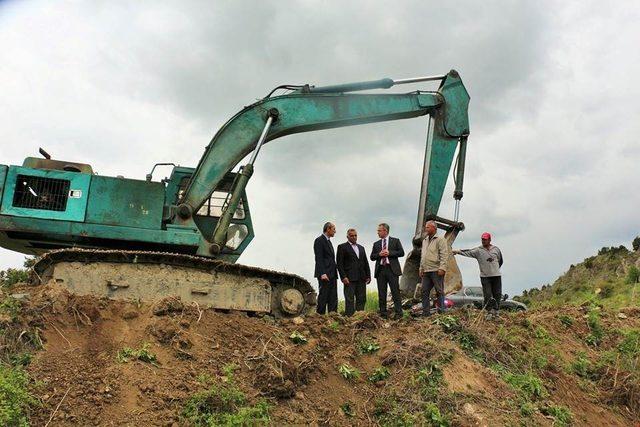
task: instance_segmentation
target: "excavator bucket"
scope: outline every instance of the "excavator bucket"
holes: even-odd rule
[[[402,297],[408,299],[421,299],[421,280],[419,276],[419,270],[421,251],[422,238],[414,240],[414,248],[409,253],[406,258],[402,277],[400,285],[400,289]],[[462,277],[454,255],[451,254],[447,263],[447,271],[445,275],[445,295],[459,290],[462,288]],[[451,249],[460,228],[452,228],[445,232],[445,238]]]

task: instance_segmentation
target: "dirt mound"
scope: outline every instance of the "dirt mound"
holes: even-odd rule
[[[348,319],[338,315],[276,320],[270,317],[254,317],[238,312],[222,313],[169,299],[150,305],[73,296],[55,287],[23,288],[30,296],[22,301],[15,317],[4,320],[5,331],[26,331],[15,343],[27,336],[38,336],[43,345],[29,347],[34,356],[25,368],[32,381],[31,391],[40,403],[31,407],[31,425],[101,425],[212,425],[219,424],[410,425],[489,425],[520,424],[631,425],[639,419],[637,362],[640,319],[632,310],[622,319],[613,314],[582,309],[506,314],[498,321],[486,321],[478,311],[458,311],[428,319],[407,319],[389,322],[367,312]]]

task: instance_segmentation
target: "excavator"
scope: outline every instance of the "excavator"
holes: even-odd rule
[[[300,276],[239,264],[237,260],[255,236],[246,191],[257,157],[264,144],[288,135],[325,129],[428,116],[427,136],[416,229],[412,250],[407,256],[401,287],[404,296],[412,296],[417,285],[423,222],[434,219],[451,244],[464,225],[457,219],[462,191],[467,141],[469,133],[468,108],[469,96],[458,73],[452,69],[448,74],[402,79],[384,79],[328,86],[300,85],[280,85],[262,99],[242,109],[221,127],[208,145],[196,168],[164,163],[156,164],[144,180],[97,175],[89,164],[55,160],[41,148],[41,157],[27,157],[21,166],[0,165],[0,247],[39,257],[33,268],[34,284],[60,286],[75,294],[150,302],[169,296],[204,307],[295,317],[313,310],[318,296],[309,282]],[[452,220],[437,215],[454,158],[456,217]],[[419,90],[408,93],[387,93],[379,89],[425,82],[439,82],[438,90]],[[460,273],[452,256],[445,280],[448,290],[461,287]],[[173,166],[169,179],[153,180],[153,174],[157,166]],[[248,161],[237,169],[238,164],[248,156]]]

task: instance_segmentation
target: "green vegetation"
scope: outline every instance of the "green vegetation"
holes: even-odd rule
[[[352,406],[351,402],[346,402],[340,406],[340,408],[345,415],[346,416],[351,418],[351,417],[355,416],[355,412]]]
[[[589,345],[595,347],[599,345],[604,335],[604,331],[601,324],[599,311],[594,307],[592,307],[589,312],[587,316],[587,323],[590,330],[590,334],[585,338],[585,342]]]
[[[563,325],[569,328],[573,326],[573,320],[570,316],[564,315],[560,315],[558,318]]]
[[[370,291],[366,293],[366,298],[364,310],[366,312],[378,312],[378,295],[377,291]],[[344,300],[340,300],[338,304],[338,313],[344,313],[345,309],[345,304]]]
[[[428,424],[435,427],[450,427],[450,422],[447,417],[442,415],[437,405],[431,402],[426,404],[424,411],[426,420],[430,423]]]
[[[18,368],[0,364],[0,425],[9,426],[29,426],[28,416],[30,408],[40,403],[29,393],[28,388],[29,380],[25,372]]]
[[[333,332],[337,332],[340,330],[340,326],[339,322],[334,320],[329,325],[329,329],[333,331]]]
[[[380,345],[376,342],[372,340],[368,339],[362,339],[358,344],[358,348],[360,353],[363,354],[371,354],[379,350],[380,349]]]
[[[343,378],[350,381],[355,380],[359,378],[361,374],[359,370],[345,363],[345,364],[340,365],[338,368],[339,373],[341,374]]]
[[[298,331],[294,331],[289,337],[292,342],[299,345],[304,344],[308,342],[307,338],[299,332]]]
[[[29,278],[29,270],[35,262],[35,258],[31,257],[25,257],[25,260],[23,264],[23,268],[9,268],[9,269],[0,271],[0,288],[8,289],[17,283],[22,282],[27,282]]]
[[[541,379],[531,372],[524,374],[505,373],[504,378],[505,382],[511,386],[523,396],[527,400],[536,400],[548,396],[548,393],[545,388]]]
[[[127,363],[132,360],[137,360],[154,365],[154,366],[158,366],[157,356],[149,351],[149,343],[144,343],[142,347],[138,349],[134,349],[129,347],[125,347],[117,352],[116,359],[121,363]]]
[[[533,308],[544,307],[561,307],[565,305],[579,306],[585,304],[598,304],[608,309],[618,309],[624,307],[640,305],[640,271],[638,267],[640,260],[640,250],[630,251],[624,246],[617,247],[603,247],[598,251],[598,255],[586,258],[583,262],[573,266],[550,286],[545,285],[539,289],[535,288],[525,291],[518,299]]]
[[[390,377],[391,373],[390,372],[386,367],[382,366],[377,368],[376,368],[368,378],[369,381],[374,383],[378,382],[383,381]]]
[[[632,245],[632,247],[634,251],[640,251],[640,236],[638,236],[633,240]]]
[[[0,302],[0,318],[3,317],[13,322],[17,321],[17,316],[21,307],[20,301],[10,296],[5,296]]]
[[[567,426],[571,424],[573,416],[570,410],[563,406],[558,406],[552,405],[550,406],[546,406],[541,408],[541,412],[546,415],[550,416],[554,418],[554,425],[561,426]]]
[[[268,425],[270,421],[270,406],[265,400],[261,400],[252,406],[247,404],[247,397],[231,380],[224,383],[212,383],[208,389],[195,394],[187,400],[182,412],[182,417],[190,424],[196,426],[245,426]]]
[[[441,326],[442,330],[446,333],[460,332],[461,328],[460,321],[456,316],[452,315],[445,315],[443,316],[439,316],[435,318],[432,322],[433,324]]]

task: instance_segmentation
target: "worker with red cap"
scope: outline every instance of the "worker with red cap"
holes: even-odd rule
[[[484,303],[484,308],[488,311],[487,315],[489,318],[498,316],[499,310],[499,305],[502,298],[502,285],[500,268],[503,263],[503,257],[499,248],[491,244],[491,234],[486,232],[481,235],[481,246],[472,249],[452,250],[453,254],[474,258],[476,259],[479,265],[481,282],[483,291]]]

